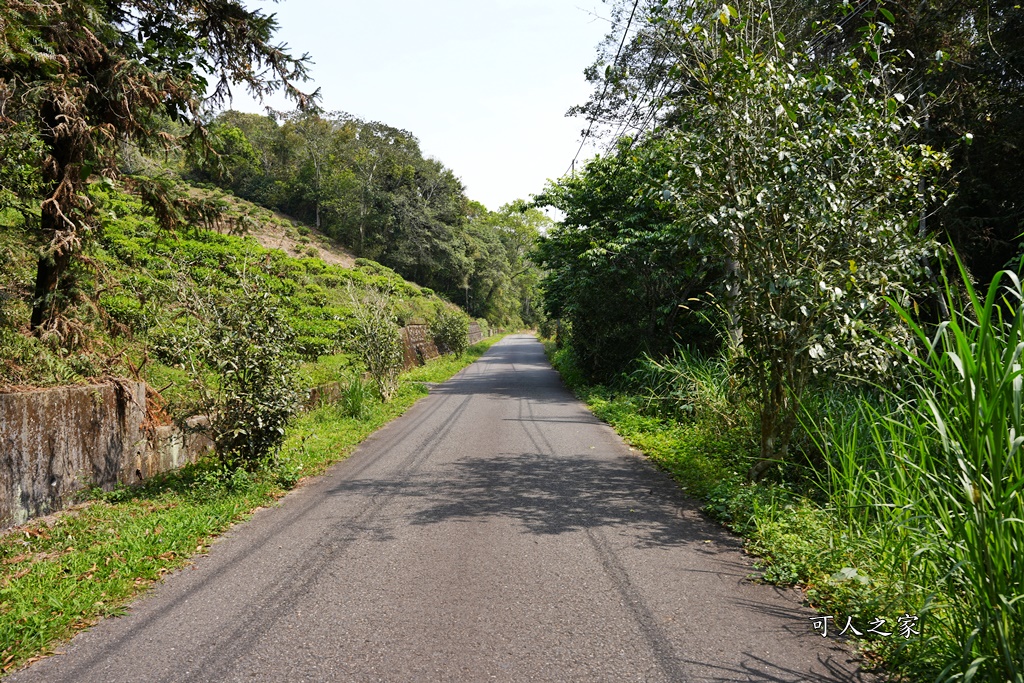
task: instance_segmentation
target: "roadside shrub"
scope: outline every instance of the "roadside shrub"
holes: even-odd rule
[[[314,361],[321,356],[328,355],[332,353],[335,349],[336,345],[333,340],[322,337],[314,336],[301,336],[296,339],[296,348],[303,358],[309,360]]]
[[[341,397],[342,410],[347,417],[361,419],[366,414],[373,399],[369,383],[365,381],[358,374],[348,380],[343,386]]]
[[[452,307],[439,307],[430,323],[430,332],[441,353],[452,353],[461,357],[468,346],[469,317],[461,311]]]
[[[352,306],[354,323],[352,328],[354,345],[377,387],[382,401],[388,403],[397,390],[399,374],[403,365],[403,349],[400,329],[396,321],[392,303],[388,293],[375,289],[369,289],[359,296],[350,286],[349,293]]]
[[[894,573],[904,587],[899,600],[921,615],[921,640],[911,645],[917,658],[924,647],[937,664],[937,681],[1024,681],[1024,554],[1024,460],[1021,456],[1024,443],[1024,373],[1020,364],[1024,346],[1024,311],[1020,281],[1010,270],[996,276],[983,299],[972,287],[967,271],[960,265],[967,301],[960,301],[956,288],[946,283],[947,306],[952,315],[932,334],[917,326],[908,310],[897,309],[917,335],[917,350],[902,349],[918,375],[899,394],[889,393],[882,402],[861,400],[852,414],[840,416],[816,431],[829,465],[823,482],[848,537],[877,540],[872,550],[878,566]]]
[[[200,410],[211,416],[211,429],[218,455],[229,466],[254,470],[268,456],[276,453],[282,443],[286,424],[299,405],[299,391],[296,379],[297,361],[294,352],[294,333],[283,318],[273,297],[267,292],[244,286],[240,292],[219,295],[207,292],[189,292],[187,303],[198,324],[180,328],[183,334],[176,341],[190,345],[188,365],[200,396]]]

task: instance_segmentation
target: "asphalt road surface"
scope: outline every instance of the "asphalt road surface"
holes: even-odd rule
[[[110,619],[75,638],[63,651],[9,678],[17,682],[270,681],[678,681],[860,681],[854,656],[833,639],[818,636],[796,594],[750,582],[751,566],[737,539],[701,516],[698,507],[567,393],[533,337],[512,335],[366,442],[350,458],[226,535],[192,566],[174,574],[120,618]]]

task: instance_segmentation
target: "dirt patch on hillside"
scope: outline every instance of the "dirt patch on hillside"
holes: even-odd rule
[[[245,225],[243,234],[254,237],[264,248],[278,249],[293,257],[317,257],[329,264],[350,268],[354,266],[355,257],[345,249],[317,230],[288,216],[257,205],[220,190],[207,187],[188,186],[189,195],[220,201],[226,205],[229,224],[234,222],[234,227]]]
[[[329,264],[350,268],[354,267],[355,257],[321,233],[307,226],[291,224],[291,220],[281,214],[275,214],[276,221],[260,221],[258,226],[247,233],[253,237],[265,248],[280,249],[290,256],[305,257],[317,257]]]

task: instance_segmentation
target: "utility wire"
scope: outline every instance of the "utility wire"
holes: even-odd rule
[[[834,24],[821,30],[808,44],[808,52],[811,52],[837,31],[841,31],[849,23],[871,5],[874,0],[862,0],[854,9]],[[633,124],[643,102],[638,102],[631,113],[623,122],[609,145],[609,150],[616,140],[632,125],[638,134],[642,134],[657,113],[652,109],[646,116],[640,117],[642,121],[639,126]],[[629,31],[639,0],[635,0],[634,4],[621,41],[613,62],[613,68],[617,63]],[[591,132],[595,119],[591,117],[589,123],[578,150],[566,172],[574,171],[576,162]],[[598,102],[599,107],[606,95],[609,83],[606,81]],[[653,89],[648,86],[645,96]],[[663,89],[664,84],[658,86]]]
[[[640,0],[635,0],[630,14],[621,40],[612,63],[613,71],[629,34],[629,30]],[[587,130],[584,134],[579,147],[570,164],[566,171],[567,174],[575,169],[575,164],[592,130],[595,119],[594,114],[590,118]],[[598,107],[602,104],[605,96],[606,96],[610,81],[606,79],[601,95],[598,100]]]

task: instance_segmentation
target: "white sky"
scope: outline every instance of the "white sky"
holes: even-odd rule
[[[344,111],[366,120],[375,120],[410,131],[419,139],[424,155],[438,159],[463,180],[468,196],[494,210],[507,202],[541,192],[547,179],[563,176],[575,154],[587,121],[564,116],[570,106],[584,102],[592,90],[581,73],[596,57],[596,48],[609,27],[607,6],[596,0],[393,0],[389,2],[359,1],[287,0],[278,4],[261,0],[247,4],[277,15],[280,27],[276,38],[287,43],[294,56],[308,51],[314,62],[307,89],[321,88],[323,109]],[[232,108],[263,114],[263,107],[236,88]],[[277,109],[294,108],[281,98],[266,102]],[[581,160],[593,154],[588,145],[580,156]]]

